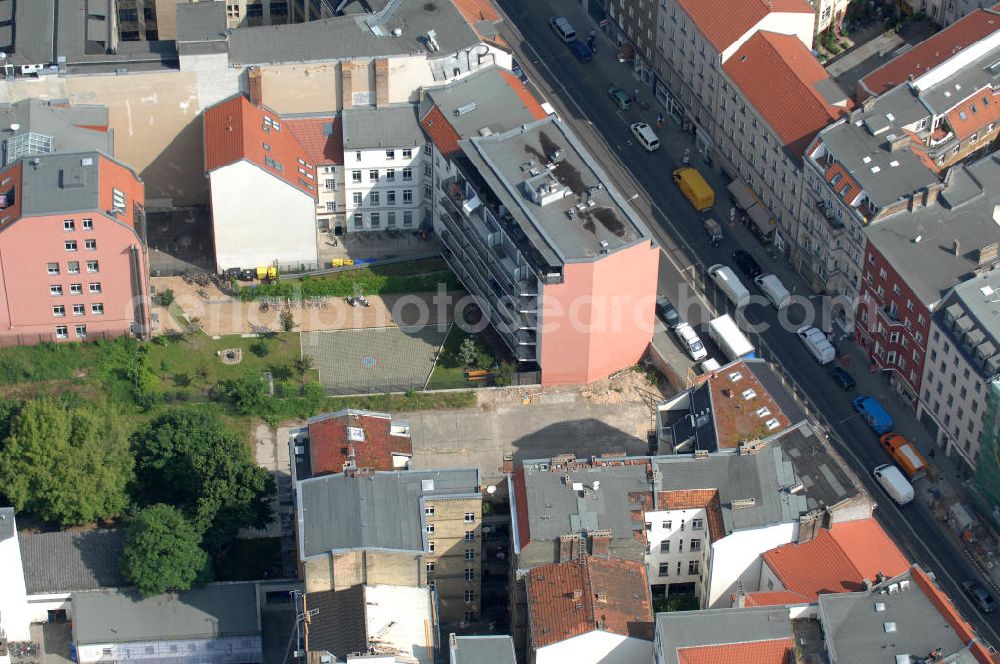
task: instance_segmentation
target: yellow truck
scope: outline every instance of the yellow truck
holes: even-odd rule
[[[673,173],[673,178],[675,182],[697,211],[702,212],[710,210],[714,205],[715,193],[696,168],[688,167],[676,169]]]

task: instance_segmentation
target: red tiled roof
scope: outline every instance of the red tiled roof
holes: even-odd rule
[[[544,565],[530,570],[526,584],[531,648],[537,649],[597,630],[652,641],[653,616],[645,565],[641,562],[618,559],[604,559],[585,556],[579,560]]]
[[[460,152],[458,141],[462,138],[436,105],[428,111],[420,121],[421,125],[429,135],[434,144],[442,154],[451,155]]]
[[[829,76],[808,48],[795,36],[760,31],[755,34],[723,65],[725,72],[793,154],[802,155],[815,135],[822,129],[835,120],[846,110],[827,102],[815,87],[819,82],[828,80]]]
[[[307,154],[293,132],[284,127],[284,121],[277,114],[253,104],[244,96],[239,95],[208,108],[204,114],[205,167],[206,173],[243,159],[257,165],[264,170],[310,196],[316,198],[314,163],[300,164],[299,159],[305,161]],[[267,164],[266,157],[281,165],[280,171]],[[268,127],[265,120],[277,121],[278,128]],[[312,174],[313,180],[299,172],[300,168]]]
[[[961,50],[1000,29],[1000,17],[990,11],[979,9],[925,40],[863,78],[858,84],[856,94],[859,102],[872,95],[880,94],[905,81],[911,76],[917,77],[943,62]],[[993,11],[1000,9],[999,3],[993,7]]]
[[[749,31],[770,13],[804,13],[813,14],[815,10],[804,0],[741,0],[737,3],[730,0],[678,0],[679,5],[709,42],[720,52],[727,48]]]
[[[710,391],[717,445],[721,448],[736,449],[744,441],[765,437],[789,426],[791,422],[751,370],[742,362],[728,368],[725,372],[721,371],[704,374],[694,379],[693,384],[707,383]],[[750,388],[756,393],[750,409],[741,394]],[[779,428],[772,430],[767,429],[766,422],[772,418],[777,419],[779,423]],[[772,414],[763,418],[757,415],[756,411],[765,406]],[[735,372],[740,373],[742,377],[735,383],[728,377]]]
[[[957,104],[946,115],[948,122],[955,134],[960,140],[964,140],[983,129],[1000,118],[1000,94],[992,92],[988,85]]]
[[[781,590],[783,591],[766,591],[746,593],[744,596],[744,607],[777,606],[782,606],[790,604],[799,604],[812,603],[814,600],[799,593],[792,591]]]
[[[343,139],[341,118],[333,116],[324,117],[292,118],[285,119],[285,124],[295,134],[306,154],[309,161],[313,164],[333,164],[340,165],[344,164],[343,149]]]
[[[721,510],[719,494],[717,489],[689,489],[660,492],[657,497],[657,510],[677,510],[701,508],[705,509],[710,540],[714,542],[725,537],[725,528]]]
[[[309,426],[309,450],[312,476],[343,472],[345,462],[350,456],[352,446],[354,454],[354,464],[356,468],[380,470],[394,470],[393,453],[412,456],[412,444],[409,436],[398,436],[391,433],[392,417],[341,411],[311,422]],[[348,433],[348,426],[363,430],[364,441],[350,441]]]
[[[794,643],[791,638],[763,641],[679,648],[677,652],[679,664],[789,664],[794,661],[793,654]]]
[[[490,0],[452,0],[454,5],[464,17],[467,22],[481,39],[491,41],[505,47],[509,47],[505,39],[498,34],[492,34],[488,37],[477,29],[476,22],[483,21],[496,22],[502,20],[499,12]]]
[[[911,565],[897,546],[875,519],[867,518],[833,524],[829,534],[850,560],[861,576],[875,582],[876,575],[881,572],[888,578],[904,573]]]
[[[525,479],[525,474],[523,464],[514,469],[512,481],[513,485],[517,522],[515,526],[517,529],[519,546],[522,549],[530,543],[530,517],[528,508],[527,493]]]
[[[845,203],[850,204],[860,194],[862,190],[860,186],[851,174],[839,162],[835,162],[828,167],[824,175],[825,180],[829,185],[835,177],[839,174],[841,177],[835,186],[831,184],[831,189],[834,189]],[[842,195],[839,193],[845,183],[849,185]]]
[[[500,68],[498,70],[502,76],[516,93],[526,108],[536,120],[544,119],[547,115],[538,101],[519,78],[510,72]]]

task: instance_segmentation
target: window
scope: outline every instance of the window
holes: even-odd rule
[[[82,226],[83,230],[93,230],[93,223],[92,219],[83,219],[82,222]]]
[[[363,214],[359,212],[354,214],[353,219],[353,224],[355,229],[363,229]]]
[[[386,193],[387,205],[391,206],[396,204],[396,190],[388,190]]]
[[[50,285],[50,295],[55,296],[60,296],[64,293],[61,285]]]
[[[390,168],[386,170],[385,175],[385,179],[388,181],[395,181],[395,169],[391,168]]]
[[[464,552],[465,560],[475,560],[475,550],[473,549],[465,549],[465,554]]]
[[[473,541],[476,539],[475,536],[475,531],[466,531],[465,534],[465,540],[468,541]]]
[[[60,325],[55,327],[55,335],[57,339],[64,339],[68,338],[68,327],[64,325]]]
[[[413,213],[409,210],[405,210],[403,213],[403,227],[412,227],[413,223]]]
[[[380,214],[379,212],[373,212],[370,216],[370,224],[371,228],[376,229],[381,227]]]
[[[425,505],[424,510],[424,514],[428,516],[430,516],[434,515],[435,511],[435,509],[433,505]]]
[[[64,249],[69,252],[73,252],[77,251],[77,244],[76,240],[68,240],[64,242]]]
[[[402,158],[404,159],[408,159],[412,158],[412,149],[406,148],[407,149],[402,149]]]
[[[464,518],[464,522],[467,523],[473,523],[475,520],[475,514],[473,513],[465,513]]]
[[[391,149],[386,149],[385,151],[386,159],[390,161],[394,160],[395,158],[395,150]]]
[[[362,179],[362,170],[352,170],[352,183],[361,183]]]
[[[475,600],[475,592],[472,590],[465,590],[464,594],[465,602],[468,603],[473,603]]]
[[[330,213],[336,212],[337,208],[336,201],[327,201],[325,204],[325,212]]]
[[[692,539],[689,544],[689,550],[692,552],[696,552],[701,551],[702,543],[702,539]]]
[[[665,540],[660,543],[660,553],[670,553],[670,540]]]
[[[387,212],[387,228],[395,228],[396,224],[396,212],[391,210]]]
[[[97,249],[97,241],[94,239],[85,240],[85,249],[89,251],[93,251]]]
[[[662,522],[662,528],[667,530],[671,530],[672,528],[672,521],[670,520],[666,520]]]
[[[703,523],[703,519],[699,518],[695,518],[691,520],[691,530],[703,530],[704,527]]]
[[[361,161],[362,159],[362,153],[360,150],[356,150],[358,151],[355,151],[355,160],[357,161]],[[357,172],[360,174],[360,171]]]
[[[402,198],[403,204],[413,204],[413,191],[409,189],[404,189],[402,192]]]
[[[265,155],[264,160],[266,165],[278,172],[283,172],[283,165],[279,162],[269,156]]]
[[[376,191],[372,191],[370,194],[370,205],[376,207],[380,205],[380,192]]]
[[[435,542],[433,541],[428,541],[428,552],[432,552],[431,553],[435,552]]]
[[[86,338],[87,334],[87,329],[86,325],[75,325],[75,333],[76,337],[81,339]]]
[[[93,303],[91,306],[91,313],[94,315],[104,315],[104,310],[103,303]]]
[[[99,282],[89,283],[89,292],[92,294],[100,294],[102,291],[101,285]]]
[[[678,561],[676,564],[676,573],[678,576],[681,575],[682,566],[682,562]]]
[[[658,576],[665,577],[669,576],[669,569],[670,563],[660,563],[659,565]]]
[[[336,191],[336,178],[324,178],[324,186],[327,191]]]
[[[402,177],[403,181],[412,181],[412,168],[407,167],[407,168],[402,169]]]
[[[464,577],[466,581],[471,581],[475,579],[475,568],[468,568],[464,570]]]
[[[85,304],[74,304],[72,307],[72,312],[74,316],[79,316],[85,314]]]
[[[427,524],[425,527],[425,533],[429,534],[433,534],[435,532],[435,528],[434,524]]]
[[[58,263],[53,262],[51,263],[47,263],[47,273],[50,275],[60,275],[60,268]]]
[[[70,295],[82,295],[83,291],[82,284],[70,284]]]
[[[700,573],[700,561],[696,560],[692,560],[688,562],[688,575],[695,575]]]
[[[436,565],[434,561],[429,561],[425,563],[425,571],[429,574],[430,574],[434,573]]]
[[[55,317],[65,317],[65,305],[56,305],[52,307],[52,315]]]
[[[362,192],[353,192],[352,198],[354,206],[362,206]]]
[[[377,182],[379,179],[379,171],[376,169],[371,169],[369,172],[369,180],[372,181]]]
[[[264,142],[263,141],[262,146],[265,152],[271,152],[271,147],[268,143]]]
[[[75,231],[75,222],[72,220],[64,220],[63,225],[64,231]]]
[[[80,274],[80,263],[77,261],[71,261],[67,263],[67,274]]]

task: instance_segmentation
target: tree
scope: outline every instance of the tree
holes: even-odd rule
[[[47,399],[27,402],[14,419],[0,455],[0,484],[16,509],[29,511],[44,521],[64,526],[85,524],[95,520],[120,514],[129,505],[126,488],[133,476],[134,463],[124,422],[115,413],[80,409],[68,410]]]
[[[274,493],[274,483],[267,471],[255,465],[245,442],[201,410],[174,410],[156,419],[132,438],[137,451],[137,484],[141,498],[148,504],[164,503],[176,506],[205,534],[206,546],[211,550],[226,542],[242,527],[263,527],[271,517],[270,500]]]
[[[293,365],[294,369],[299,376],[300,381],[304,380],[306,374],[313,369],[315,364],[313,356],[309,355],[301,355],[301,356],[293,360]]]
[[[478,345],[475,340],[470,337],[463,340],[458,351],[458,356],[463,366],[472,366],[476,361],[480,352]]]
[[[174,302],[175,298],[174,290],[170,289],[165,289],[159,293],[159,302],[161,306],[167,307]]]
[[[265,387],[262,381],[254,374],[248,374],[240,378],[226,380],[218,382],[213,390],[214,394],[221,399],[233,405],[237,412],[243,415],[261,415],[265,407]]]
[[[211,578],[210,556],[200,547],[202,536],[198,528],[193,524],[177,509],[168,505],[156,504],[141,510],[128,524],[125,543],[120,562],[122,571],[126,579],[138,588],[143,596],[157,595],[169,591],[183,591],[207,583]]]
[[[292,331],[296,326],[293,313],[290,310],[286,309],[281,312],[280,319],[283,331],[288,332]]]

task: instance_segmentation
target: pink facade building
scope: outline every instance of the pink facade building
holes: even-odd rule
[[[143,239],[144,213],[144,187],[137,174],[100,149],[111,144],[106,125],[75,125],[74,109],[53,107],[31,100],[35,108],[2,109],[8,113],[20,111],[31,126],[14,123],[6,125],[4,147],[4,166],[0,174],[0,345],[17,345],[66,340],[77,341],[148,333],[149,323],[147,256]]]

